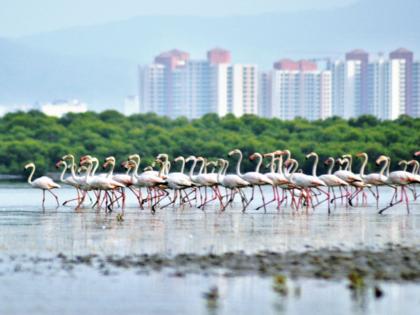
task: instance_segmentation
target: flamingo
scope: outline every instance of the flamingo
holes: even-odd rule
[[[228,205],[234,201],[234,193],[238,192],[241,198],[242,205],[243,207],[243,211],[245,211],[247,201],[245,196],[241,188],[249,187],[250,183],[246,181],[241,177],[236,174],[226,174],[229,164],[228,160],[220,159],[217,161],[221,168],[218,174],[218,180],[219,184],[227,189],[231,189],[231,198],[227,201],[225,205],[222,205],[221,211],[224,211]]]
[[[312,169],[312,181],[320,180],[314,187],[318,188],[321,192],[325,193],[327,197],[324,201],[327,201],[328,205],[328,211],[330,214],[330,206],[331,200],[330,195],[332,190],[334,196],[332,200],[335,200],[335,194],[334,187],[348,186],[348,184],[344,181],[338,177],[332,174],[332,170],[334,161],[332,158],[327,160],[331,165],[328,171],[328,174],[325,174],[318,177],[317,174],[317,168],[319,161],[319,155],[315,152],[310,152],[306,157],[307,159],[311,157],[315,158]],[[325,192],[318,187],[324,186],[322,185],[327,186],[328,192]]]
[[[203,170],[206,171],[207,162],[205,158],[200,157],[195,160],[200,161],[202,161],[202,166],[199,173],[195,178],[194,182],[203,187],[204,187],[205,192],[205,196],[204,201],[197,207],[199,208],[203,208],[204,210],[204,207],[207,203],[219,198],[220,194],[217,187],[218,183],[218,174],[212,173],[203,173]],[[207,188],[209,187],[213,190],[214,194],[213,198],[209,200],[207,200]]]
[[[384,163],[382,168],[379,173],[373,173],[366,175],[364,173],[366,166],[368,162],[368,157],[367,153],[363,152],[357,154],[357,156],[363,158],[362,166],[361,166],[359,175],[362,179],[365,184],[368,184],[376,187],[376,194],[372,192],[376,200],[377,208],[379,204],[379,191],[378,186],[388,185],[387,184],[387,178],[384,174],[384,172],[387,167],[387,161],[385,160],[383,161]]]
[[[100,192],[104,191],[105,195],[106,209],[112,212],[112,206],[114,202],[111,197],[108,193],[110,191],[114,191],[120,188],[124,188],[124,185],[110,178],[105,175],[94,175],[95,171],[98,166],[99,162],[97,158],[93,158],[89,156],[82,158],[81,164],[88,164],[88,169],[85,176],[86,182],[90,187],[99,191],[99,194],[97,202],[99,205]],[[108,204],[108,198],[109,198],[112,203]],[[95,168],[93,168],[93,163],[95,163]]]
[[[298,162],[294,159],[288,159],[286,165],[293,163],[295,167],[292,172],[289,176],[289,181],[296,186],[302,189],[305,193],[301,195],[301,199],[305,194],[306,200],[306,204],[308,208],[311,203],[311,188],[318,188],[327,185],[315,176],[311,175],[307,175],[302,173],[296,173],[296,169],[298,168]],[[316,172],[315,167],[316,169],[316,163],[314,163],[314,171]],[[313,155],[310,154],[309,157]],[[313,203],[312,206],[313,208]]]
[[[162,163],[163,168],[167,173],[166,178],[167,184],[170,189],[174,190],[174,195],[172,201],[161,207],[164,208],[170,205],[174,205],[177,199],[179,193],[181,202],[182,200],[182,191],[188,188],[193,187],[193,184],[189,177],[183,173],[179,172],[169,172],[170,167],[170,163],[167,154],[159,154],[155,160]],[[186,196],[189,201],[188,195]]]
[[[60,176],[60,181],[65,184],[71,186],[75,188],[77,192],[77,198],[71,199],[64,202],[63,205],[66,205],[68,202],[76,200],[79,201],[80,199],[80,183],[72,173],[72,175],[65,178],[65,174],[68,167],[67,163],[63,160],[61,160],[56,163],[56,168],[63,166],[63,169]],[[74,173],[74,169],[72,169],[73,174]]]
[[[269,166],[270,168],[270,172],[265,173],[264,175],[272,181],[273,193],[273,199],[262,205],[257,208],[257,210],[261,208],[266,206],[275,201],[277,201],[278,204],[277,209],[280,209],[280,207],[282,200],[280,200],[280,196],[278,191],[278,187],[285,188],[289,183],[289,182],[285,177],[283,173],[282,174],[281,165],[278,172],[275,171],[275,164],[276,156],[280,151],[276,151],[270,153],[264,154],[264,157],[270,157],[271,159]],[[283,158],[281,154],[280,157],[279,164],[282,164],[282,160]]]
[[[349,194],[346,189],[347,194],[343,195],[341,188],[342,187],[348,188],[349,184],[348,183],[332,173],[332,171],[334,168],[335,162],[334,158],[330,157],[323,163],[328,166],[329,166],[327,173],[320,176],[318,177],[328,186],[328,190],[330,190],[330,187],[333,193],[333,197],[330,201],[330,203],[334,202],[337,198],[335,195],[335,192],[334,187],[338,187],[340,191],[340,197],[338,197],[338,198],[349,197]]]
[[[406,171],[402,170],[395,171],[391,172],[389,171],[391,158],[386,156],[382,155],[376,161],[377,165],[378,164],[387,159],[387,166],[386,173],[387,179],[386,183],[390,185],[394,186],[394,193],[388,206],[385,207],[378,212],[381,214],[388,209],[399,203],[403,202],[404,198],[406,203],[407,211],[409,214],[409,205],[407,193],[405,189],[407,185],[415,183],[419,183],[419,181],[410,173]],[[401,198],[399,201],[393,202],[397,195],[398,187],[401,187]]]
[[[27,169],[31,168],[32,170],[27,180],[28,183],[34,188],[41,189],[43,192],[43,196],[42,205],[44,208],[45,200],[45,191],[47,191],[53,195],[56,200],[57,206],[61,205],[59,203],[58,196],[53,193],[52,190],[58,188],[62,187],[61,186],[53,181],[50,177],[44,176],[38,178],[34,180],[32,180],[34,174],[36,169],[36,167],[34,163],[29,163],[25,165],[25,169]]]
[[[265,198],[261,186],[269,184],[269,185],[273,185],[273,182],[265,175],[260,173],[259,170],[262,163],[262,155],[258,153],[254,153],[250,158],[252,160],[256,158],[260,159],[259,160],[254,172],[249,172],[242,174],[240,168],[243,157],[241,150],[237,149],[233,149],[235,150],[230,151],[228,155],[231,156],[236,155],[240,155],[237,164],[237,175],[239,176],[247,182],[250,183],[252,189],[251,196],[246,206],[243,210],[244,212],[254,198],[254,192],[255,186],[258,186],[264,203],[265,205]]]

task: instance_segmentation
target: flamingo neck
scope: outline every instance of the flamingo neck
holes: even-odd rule
[[[416,175],[418,171],[420,165],[418,161],[415,161],[413,166],[412,173],[414,175]]]
[[[32,184],[32,179],[35,172],[36,167],[34,166],[36,165],[31,166],[32,169],[30,175],[28,177],[27,182],[30,184]]]
[[[107,177],[112,177],[115,166],[115,161],[112,161],[110,162],[111,166],[107,175]]]
[[[275,156],[273,155],[271,155],[270,168],[270,172],[273,173],[275,172]]]
[[[95,163],[95,166],[94,167],[91,175],[94,176],[99,165],[99,161],[96,159],[95,159],[91,161]]]
[[[298,167],[298,163],[296,161],[292,161],[292,162],[288,169],[286,169],[286,171],[287,175],[284,175],[288,178],[289,178],[296,172]]]
[[[319,158],[318,154],[315,154],[315,159],[312,170],[312,174],[315,178],[317,175],[316,176],[317,171],[317,167],[319,162]]]
[[[217,174],[217,182],[220,182],[220,176],[222,176],[223,171],[225,167],[224,162],[220,167]]]
[[[364,160],[360,169],[360,177],[363,178],[366,176],[364,174],[366,166],[368,162],[368,157],[367,155],[363,155],[364,159]]]
[[[329,160],[331,161],[331,163],[328,170],[328,174],[331,175],[332,173],[332,171],[335,165],[335,160],[333,159]]]
[[[347,167],[350,172],[352,172],[352,158],[351,155],[348,159],[348,162]]]
[[[229,161],[225,161],[225,165],[223,173],[223,175],[226,175],[228,167],[229,167]]]
[[[190,179],[194,176],[194,172],[197,162],[197,158],[196,160],[194,157],[193,162],[190,169],[189,175]]]
[[[85,178],[86,182],[88,181],[89,177],[90,175],[91,177],[91,171],[92,173],[92,177],[94,173],[95,172],[92,172],[93,165],[92,161],[89,161],[89,165],[86,171]]]
[[[390,171],[390,166],[391,162],[390,158],[387,158],[386,161],[387,168],[386,169],[386,175],[388,178]]]
[[[384,175],[385,171],[386,171],[387,165],[387,163],[388,165],[387,160],[385,160],[382,167],[380,171],[380,175]]]
[[[67,164],[64,160],[62,163],[63,163],[63,167],[64,166],[60,176],[60,181],[63,182],[64,182],[64,176],[67,169]]]
[[[75,175],[76,168],[75,159],[73,155],[70,155],[71,171],[71,175],[74,180],[76,177],[76,173]]]
[[[171,165],[171,164],[168,159],[167,161],[166,159],[165,164],[165,175],[168,175],[170,171]]]
[[[180,172],[183,173],[184,173],[185,165],[185,160],[183,157],[181,160],[181,168]]]
[[[280,155],[279,160],[278,168],[278,172],[280,175],[284,175],[283,166],[283,155]]]
[[[242,176],[240,169],[242,160],[243,158],[242,152],[240,151],[238,152],[239,156],[236,167],[236,172],[238,176]]]
[[[205,165],[205,160],[200,161],[202,162],[198,175],[201,175],[204,169]]]
[[[138,172],[138,165],[137,161],[133,160],[130,161],[133,163],[134,163],[134,167],[132,172],[131,175],[131,180],[134,184],[135,181],[135,178],[138,177],[137,170]],[[127,173],[127,175],[130,170],[131,169],[128,169]]]
[[[262,164],[263,160],[262,155],[260,154],[256,154],[256,155],[258,158],[258,162],[256,167],[255,172],[259,173],[260,172],[260,168]]]

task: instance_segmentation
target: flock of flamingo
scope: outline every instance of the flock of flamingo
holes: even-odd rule
[[[368,156],[365,152],[356,155],[364,160],[358,174],[352,171],[352,155],[344,155],[337,159],[330,157],[324,162],[328,167],[327,174],[317,176],[319,157],[315,152],[308,154],[307,159],[314,158],[312,174],[305,174],[300,170],[298,161],[292,157],[289,149],[265,154],[255,153],[249,156],[249,160],[256,160],[255,171],[241,173],[241,164],[244,155],[238,148],[229,152],[229,157],[237,156],[236,173],[227,173],[229,161],[225,159],[210,161],[202,157],[177,157],[173,161],[181,164],[179,172],[171,172],[171,162],[167,154],[159,154],[153,164],[139,173],[141,159],[138,154],[131,155],[121,164],[127,171],[122,174],[114,174],[115,158],[111,156],[104,160],[103,168],[108,169],[107,173],[95,174],[100,164],[98,159],[89,155],[82,156],[77,164],[74,156],[70,154],[63,156],[56,166],[62,169],[60,180],[63,184],[76,188],[77,197],[63,203],[77,202],[76,209],[80,209],[89,198],[93,207],[104,208],[109,212],[116,206],[125,208],[127,188],[136,197],[140,208],[149,207],[153,213],[159,208],[161,209],[178,204],[196,206],[201,209],[213,202],[219,203],[221,212],[239,198],[244,213],[253,202],[256,190],[260,192],[262,203],[255,208],[267,210],[267,206],[274,203],[278,209],[289,203],[293,210],[315,208],[325,202],[328,206],[328,210],[340,200],[348,206],[357,206],[361,196],[361,204],[366,206],[368,193],[376,199],[376,205],[380,213],[404,201],[409,212],[410,191],[415,201],[417,197],[415,185],[420,183],[419,164],[418,160],[400,161],[401,170],[390,171],[391,158],[383,155],[376,159],[376,164],[381,167],[378,173],[365,174],[365,169],[368,163]],[[46,192],[52,193],[59,207],[58,197],[52,190],[61,187],[49,177],[43,176],[34,180],[35,164],[31,162],[24,167],[32,169],[28,178],[28,184],[43,191],[42,205],[44,206]],[[386,186],[393,190],[392,198],[383,208],[379,209],[380,186]],[[272,198],[266,199],[262,186],[270,186],[273,192]],[[269,171],[262,173],[261,169],[265,157],[271,161],[266,166]],[[185,170],[187,162],[191,164],[189,171]],[[420,150],[413,155],[419,158]],[[94,194],[93,200],[89,191]],[[70,175],[65,175],[69,169]],[[335,165],[339,168],[334,171]]]

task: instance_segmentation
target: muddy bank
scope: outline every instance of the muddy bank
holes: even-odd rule
[[[171,275],[181,277],[188,274],[221,274],[225,276],[236,276],[257,274],[263,276],[272,276],[283,274],[294,278],[341,279],[346,278],[352,273],[356,273],[363,278],[375,280],[410,281],[420,281],[420,248],[406,247],[395,245],[376,251],[367,249],[363,250],[345,251],[338,249],[313,250],[302,253],[294,252],[280,253],[265,251],[249,255],[242,252],[234,252],[218,255],[210,254],[206,255],[182,254],[171,257],[160,255],[148,255],[108,256],[88,255],[71,257],[62,254],[52,257],[5,256],[0,259],[0,275],[22,272],[46,273],[77,270],[76,268],[89,267],[105,275],[116,273],[122,269],[129,269],[142,274],[155,271],[168,271]]]

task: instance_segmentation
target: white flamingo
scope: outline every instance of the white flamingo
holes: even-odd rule
[[[29,169],[30,168],[32,169],[27,181],[33,188],[41,189],[43,191],[43,195],[42,206],[44,206],[45,202],[45,191],[47,191],[53,195],[56,200],[57,204],[59,207],[59,203],[58,196],[53,193],[52,190],[58,188],[62,187],[61,186],[53,181],[50,177],[44,176],[38,178],[34,180],[32,180],[34,174],[36,169],[36,167],[34,163],[29,163],[25,165],[25,169]]]
[[[226,174],[229,164],[228,160],[220,159],[219,158],[218,163],[221,168],[218,174],[218,180],[219,184],[227,189],[231,189],[231,196],[228,200],[224,206],[223,204],[221,210],[224,211],[228,205],[234,201],[235,193],[239,193],[243,207],[243,211],[245,211],[245,207],[247,202],[245,195],[242,189],[250,186],[250,183],[246,181],[242,178],[236,174]]]
[[[378,212],[381,214],[385,211],[391,207],[404,201],[404,197],[406,202],[407,212],[409,212],[409,202],[407,193],[405,187],[410,184],[419,183],[414,176],[410,173],[406,171],[401,170],[390,172],[391,159],[387,156],[381,155],[376,162],[378,164],[387,159],[387,166],[386,173],[387,179],[386,183],[390,185],[394,186],[394,193],[388,206],[385,207]],[[398,188],[399,186],[401,189],[401,200],[394,202],[394,199],[396,199]]]
[[[262,163],[262,155],[258,153],[255,154],[250,157],[252,159],[258,158],[259,160],[255,171],[242,174],[240,168],[243,157],[241,150],[236,149],[229,152],[229,156],[235,155],[239,155],[239,158],[237,162],[237,173],[235,173],[247,182],[250,183],[252,189],[251,196],[244,210],[244,212],[254,198],[254,194],[255,186],[258,186],[264,203],[265,205],[265,198],[261,186],[264,185],[273,185],[273,182],[265,175],[260,173],[259,170]]]

